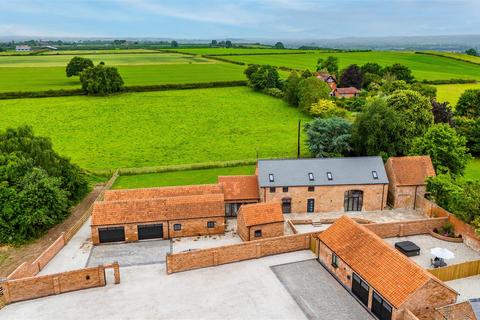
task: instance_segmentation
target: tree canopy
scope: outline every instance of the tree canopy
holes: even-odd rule
[[[312,104],[316,103],[321,99],[327,99],[330,95],[331,90],[327,83],[315,77],[309,77],[300,81],[298,85],[298,95],[299,107],[304,111],[309,111]]]
[[[478,54],[478,53],[476,49],[472,48],[468,49],[464,52],[468,55],[475,56],[479,55]]]
[[[66,73],[67,77],[77,76],[84,70],[90,67],[93,67],[94,65],[92,61],[92,60],[86,58],[75,56],[69,62],[66,67]]]
[[[383,73],[386,74],[390,74],[394,76],[398,80],[402,80],[408,83],[413,83],[415,80],[411,70],[408,67],[401,64],[393,64],[392,66],[388,66],[383,69]]]
[[[307,145],[311,153],[316,157],[331,157],[340,156],[348,154],[351,150],[350,142],[351,138],[351,123],[344,119],[337,117],[325,118],[327,119],[318,118],[311,122],[305,125],[305,130],[307,134]]]
[[[282,83],[281,82],[280,77],[276,68],[272,66],[268,65],[252,65],[247,68],[244,72],[248,79],[250,85],[253,89],[258,91],[267,89],[272,88],[281,88]]]
[[[357,65],[353,64],[349,66],[346,69],[342,70],[339,83],[340,87],[354,87],[358,89],[362,89],[363,79],[363,72],[361,68]]]
[[[88,68],[80,74],[80,80],[82,87],[83,91],[87,94],[92,95],[105,95],[122,91],[124,82],[118,71],[116,67],[110,67],[100,64],[96,66]]]
[[[480,89],[470,89],[464,91],[459,100],[456,106],[456,114],[462,116],[470,118],[476,118],[480,117]]]
[[[301,80],[301,78],[296,72],[292,72],[286,80],[284,84],[283,90],[284,92],[284,100],[289,104],[293,106],[298,107],[299,102],[298,93],[298,87]]]
[[[284,46],[282,42],[277,42],[274,47],[277,49],[284,49]]]
[[[325,71],[331,74],[336,76],[338,73],[339,68],[338,63],[338,58],[333,56],[328,56],[326,59],[320,58],[317,61],[317,71]]]

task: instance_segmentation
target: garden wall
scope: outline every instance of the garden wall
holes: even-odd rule
[[[365,224],[364,227],[372,231],[380,237],[384,238],[402,236],[406,236],[423,234],[427,234],[435,228],[439,228],[445,224],[449,220],[446,218],[432,218],[428,219],[405,221],[397,222]]]

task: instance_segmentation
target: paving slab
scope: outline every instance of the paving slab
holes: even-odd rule
[[[342,320],[346,319],[355,320],[375,319],[370,314],[317,260],[313,259],[308,261],[295,262],[271,267],[279,279],[302,309],[308,319],[317,319]]]

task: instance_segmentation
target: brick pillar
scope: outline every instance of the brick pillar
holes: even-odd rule
[[[260,258],[262,256],[261,253],[261,245],[262,244],[258,243],[256,245],[256,258]]]
[[[306,235],[308,236],[305,236],[305,246],[304,244],[305,249],[309,249],[310,247],[310,236]]]
[[[120,273],[119,266],[118,262],[115,261],[112,265],[113,266],[114,274],[114,283],[116,284],[120,284]]]
[[[214,266],[218,265],[218,253],[216,249],[214,252],[213,250],[213,264]]]
[[[8,281],[6,281],[2,283],[3,291],[3,295],[5,303],[5,304],[9,304],[11,301],[9,288],[9,284]]]
[[[68,241],[66,238],[65,233],[66,232],[62,232],[61,237],[62,235],[63,243],[62,247],[66,245]]]
[[[399,237],[403,237],[404,235],[404,224],[400,224],[399,229]]]
[[[61,290],[58,277],[53,277],[53,285],[54,293],[56,294],[60,294],[61,292]]]

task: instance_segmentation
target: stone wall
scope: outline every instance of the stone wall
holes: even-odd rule
[[[287,192],[283,192],[282,187],[277,187],[274,193],[270,192],[270,188],[261,188],[260,195],[262,201],[271,202],[281,202],[283,198],[291,198],[292,212],[299,213],[307,212],[307,199],[315,199],[315,212],[335,212],[344,211],[344,195],[346,191],[353,190],[360,190],[364,192],[363,197],[363,204],[362,211],[367,211],[382,210],[386,205],[387,199],[388,185],[345,185],[343,186],[315,186],[315,191],[309,192],[307,186],[293,187],[289,187]]]
[[[402,236],[406,236],[423,234],[427,234],[435,228],[438,228],[444,225],[448,220],[447,218],[431,218],[433,219],[428,219],[405,221],[398,222],[380,223],[365,224],[364,226],[368,229],[372,231],[380,237],[384,238]]]
[[[180,253],[168,254],[166,260],[166,269],[168,274],[189,270],[213,266],[272,255],[296,251],[309,249],[311,237],[318,237],[319,232],[314,233],[291,235],[273,238],[251,241],[238,244],[229,245],[208,249],[203,249],[190,252],[184,252]]]

